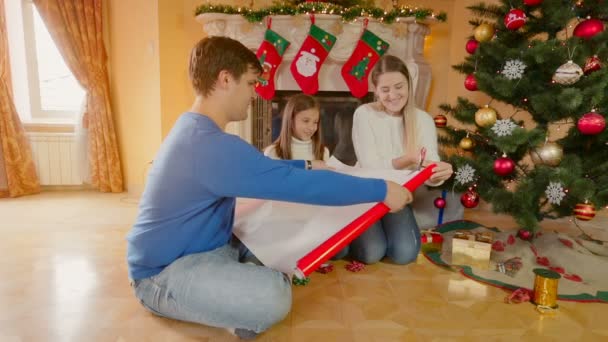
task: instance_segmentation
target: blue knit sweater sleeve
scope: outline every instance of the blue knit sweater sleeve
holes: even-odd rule
[[[199,161],[196,166],[198,177],[203,186],[216,195],[222,197],[246,197],[324,205],[348,205],[362,203],[383,201],[387,190],[385,181],[380,179],[371,179],[355,177],[324,170],[303,170],[304,161],[290,161],[274,160],[266,157],[252,146],[235,136],[218,132],[212,137],[207,136],[207,148],[199,148],[195,160]]]

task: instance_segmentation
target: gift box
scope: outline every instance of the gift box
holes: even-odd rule
[[[443,243],[443,237],[440,233],[431,231],[421,231],[421,252],[424,253],[441,252],[442,247]]]
[[[457,265],[466,265],[477,268],[484,269],[489,269],[493,238],[493,234],[488,232],[457,231],[452,238],[452,264]]]

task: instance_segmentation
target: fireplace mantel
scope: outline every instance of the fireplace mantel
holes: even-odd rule
[[[400,57],[407,65],[412,77],[417,107],[424,108],[431,83],[431,68],[423,57],[425,36],[430,33],[429,23],[434,22],[432,19],[421,22],[411,17],[404,17],[391,24],[384,24],[372,18],[369,19],[368,29],[390,44],[387,53]],[[337,36],[337,42],[320,70],[319,79],[319,91],[349,91],[340,73],[342,67],[351,55],[363,30],[363,18],[344,23],[339,15],[323,14],[315,14],[315,25]],[[310,21],[307,15],[276,15],[271,17],[273,30],[291,42],[276,73],[275,86],[277,90],[296,91],[300,89],[290,72],[290,65],[307,35],[310,27]],[[262,23],[250,23],[243,16],[218,13],[205,13],[197,16],[196,20],[201,23],[208,36],[225,36],[238,40],[251,50],[256,52],[263,40],[266,25]],[[240,127],[235,133],[251,142],[250,130]],[[248,121],[244,126],[251,126]]]

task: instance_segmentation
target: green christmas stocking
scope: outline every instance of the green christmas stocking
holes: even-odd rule
[[[291,65],[291,72],[294,78],[304,93],[311,95],[315,94],[319,90],[318,78],[319,72],[322,65],[336,42],[336,37],[315,25],[313,21],[309,34],[306,38]]]
[[[265,37],[256,54],[263,69],[263,72],[256,87],[256,91],[263,99],[270,100],[274,97],[275,91],[275,85],[274,81],[276,71],[282,60],[284,53],[291,43],[269,28],[268,28],[265,33]]]
[[[368,92],[368,77],[369,73],[378,60],[389,48],[389,44],[370,31],[365,29],[350,58],[344,65],[341,71],[342,76],[353,95],[358,98],[365,96]]]

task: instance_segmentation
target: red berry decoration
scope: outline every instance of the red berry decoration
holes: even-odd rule
[[[447,203],[445,199],[441,197],[437,197],[434,201],[434,205],[436,208],[441,209],[445,208]]]
[[[577,127],[580,132],[585,135],[595,135],[601,133],[605,128],[606,124],[604,116],[595,112],[593,109],[590,113],[585,114],[579,119],[577,123]]]
[[[474,91],[478,90],[476,78],[475,78],[474,74],[469,74],[466,78],[464,82],[464,85],[466,89],[470,91]]]
[[[525,241],[529,241],[532,237],[532,233],[528,230],[524,229],[520,229],[517,234],[519,238]]]
[[[527,18],[525,12],[519,9],[512,9],[505,15],[504,19],[504,23],[508,30],[516,30],[523,26],[526,22]]]
[[[445,115],[439,114],[434,117],[434,122],[436,127],[441,128],[446,127],[447,123],[447,119]]]
[[[542,3],[544,1],[542,0],[524,0],[523,3],[527,6],[536,6]]]
[[[469,39],[466,44],[465,48],[468,53],[470,54],[474,54],[476,51],[479,45],[479,43],[477,40],[473,39]]]
[[[513,160],[507,157],[504,153],[503,156],[495,160],[494,165],[494,172],[498,175],[503,177],[508,175],[512,173],[513,172],[515,168],[515,164]]]
[[[601,20],[597,19],[587,19],[578,24],[573,31],[573,35],[585,39],[589,39],[596,35],[604,30],[604,24]]]
[[[469,188],[465,193],[463,193],[460,200],[462,205],[467,208],[472,208],[476,207],[479,203],[480,197],[479,199],[479,195],[473,188]]]
[[[596,213],[595,206],[591,203],[580,203],[575,205],[574,213],[575,217],[580,220],[587,221],[593,219]]]
[[[601,69],[601,62],[598,56],[594,55],[594,56],[588,58],[585,63],[583,70],[585,74],[589,74],[593,72]]]

